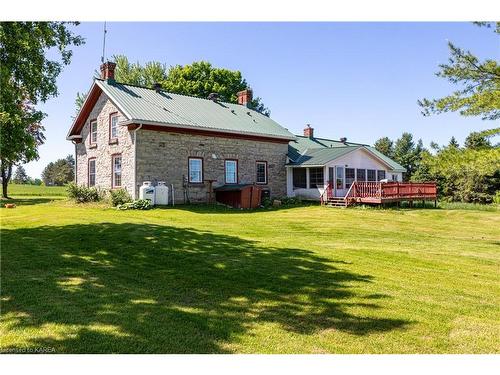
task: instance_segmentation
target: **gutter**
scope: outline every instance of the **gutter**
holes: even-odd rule
[[[151,125],[161,127],[173,127],[181,129],[188,129],[208,131],[215,132],[219,132],[231,134],[246,135],[279,139],[291,141],[297,139],[292,133],[292,137],[288,136],[280,135],[266,134],[250,132],[243,132],[235,130],[230,130],[218,128],[213,128],[198,126],[192,126],[180,124],[168,123],[164,123],[151,121],[147,121],[134,119],[130,119],[119,123],[119,125],[124,126],[131,124],[141,123],[141,125]]]

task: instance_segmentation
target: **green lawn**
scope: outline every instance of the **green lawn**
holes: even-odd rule
[[[500,353],[500,215],[498,211],[428,209],[403,210],[333,209],[316,206],[248,212],[202,207],[180,207],[147,211],[118,211],[98,206],[75,205],[61,198],[55,199],[33,196],[18,197],[16,209],[1,208],[1,295],[0,350],[48,347],[59,353],[104,352],[142,353]]]

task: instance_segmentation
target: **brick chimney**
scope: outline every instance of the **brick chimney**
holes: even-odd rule
[[[253,93],[251,89],[248,88],[244,90],[237,93],[238,100],[238,104],[248,107],[252,106],[251,105],[252,100],[253,96]]]
[[[303,132],[304,136],[312,139],[314,136],[314,128],[311,127],[310,124],[307,124],[306,128],[304,128]]]
[[[109,61],[104,63],[100,66],[101,74],[101,79],[109,81],[114,81],[114,73],[116,65],[115,63]]]

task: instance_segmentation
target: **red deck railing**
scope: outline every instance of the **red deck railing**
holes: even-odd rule
[[[376,203],[381,203],[391,201],[418,200],[437,200],[437,187],[435,182],[416,183],[408,182],[403,183],[401,182],[364,182],[356,181],[353,182],[344,198],[347,203],[361,202]],[[333,197],[333,186],[329,183],[321,197],[322,204]]]

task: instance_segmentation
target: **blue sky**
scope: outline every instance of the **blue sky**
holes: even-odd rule
[[[458,46],[469,49],[480,57],[500,59],[498,39],[491,30],[476,27],[470,23],[136,23],[108,23],[106,55],[124,54],[132,61],[145,62],[151,60],[161,61],[168,65],[185,64],[200,60],[210,61],[213,65],[241,71],[255,92],[271,110],[273,119],[296,134],[301,134],[305,124],[310,123],[315,129],[315,136],[337,139],[344,136],[353,141],[371,144],[384,135],[394,139],[407,130],[428,145],[432,140],[444,145],[454,135],[461,143],[469,132],[493,127],[494,123],[471,117],[465,119],[457,114],[446,114],[423,118],[416,100],[425,97],[440,97],[457,88],[435,75],[438,63],[446,61],[449,55],[446,41],[451,40]],[[31,177],[38,177],[47,163],[74,152],[74,147],[65,137],[75,110],[74,101],[77,91],[85,92],[89,89],[94,71],[99,67],[102,50],[102,23],[82,23],[74,30],[86,38],[86,44],[75,49],[72,62],[58,78],[59,96],[39,106],[48,115],[44,122],[47,140],[40,148],[40,160],[24,166]]]

